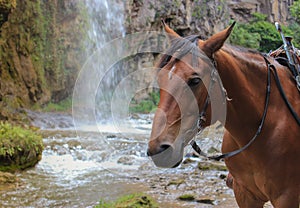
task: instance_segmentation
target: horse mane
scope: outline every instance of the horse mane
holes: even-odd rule
[[[264,54],[254,49],[251,49],[240,46],[235,46],[227,44],[226,44],[220,49],[232,56],[236,58],[242,62],[246,64],[256,65],[257,66],[261,66],[261,61]],[[273,59],[274,58],[270,57],[271,58]],[[256,60],[258,61],[255,61]]]
[[[223,49],[227,52],[232,54],[233,56],[233,53],[231,52],[236,51],[244,53],[256,54],[261,55],[261,52],[258,51],[254,49],[246,48],[241,46],[237,46],[228,44],[225,44],[225,47],[221,48]],[[230,50],[227,49],[232,49]]]
[[[162,68],[166,66],[168,64],[174,64],[183,57],[189,53],[193,54],[192,55],[192,66],[197,68],[198,64],[198,58],[201,56],[206,56],[204,57],[209,58],[199,49],[198,45],[199,35],[192,35],[182,38],[173,38],[171,41],[171,46],[169,47],[161,58],[157,65],[157,67],[161,69]],[[174,60],[170,63],[171,59],[174,58]]]
[[[263,55],[264,54],[254,49],[251,49],[240,46],[237,46],[226,44],[222,47],[222,50],[231,55],[234,57],[238,57],[239,59],[243,61],[248,62],[250,61],[247,56],[251,56],[253,59],[253,56],[262,57]],[[252,59],[251,62],[253,61]]]

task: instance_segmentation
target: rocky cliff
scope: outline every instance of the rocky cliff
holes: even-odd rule
[[[50,1],[30,0],[26,1],[20,0],[15,1],[9,0],[0,0],[0,10],[1,14],[0,19],[1,24],[0,35],[0,118],[5,120],[9,118],[18,119],[15,116],[20,114],[15,109],[24,108],[28,108],[34,105],[43,105],[51,100],[55,102],[63,99],[70,95],[79,69],[81,65],[80,61],[81,41],[84,35],[84,16],[81,9],[82,4],[77,1],[67,0],[63,1],[57,0]]]
[[[161,26],[160,19],[163,18],[180,34],[184,35],[191,34],[200,34],[204,38],[223,29],[228,26],[230,20],[235,20],[241,22],[248,22],[252,13],[257,12],[265,14],[270,22],[278,21],[285,24],[291,19],[289,12],[289,7],[293,4],[294,0],[275,0],[271,1],[267,0],[232,0],[228,1],[222,0],[160,0],[156,1],[150,0],[131,0],[126,3],[126,11],[127,19],[126,26],[128,33],[132,32],[148,30],[161,30]]]

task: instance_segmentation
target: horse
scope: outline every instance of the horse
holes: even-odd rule
[[[161,58],[157,65],[159,71],[157,75],[160,97],[158,107],[153,119],[152,129],[148,146],[147,152],[157,167],[173,168],[177,167],[183,159],[183,150],[192,140],[199,131],[210,126],[219,121],[224,125],[224,132],[221,153],[236,152],[223,158],[229,172],[226,184],[233,189],[238,206],[244,208],[259,208],[269,201],[276,208],[299,208],[300,196],[300,126],[295,117],[300,114],[300,96],[293,77],[287,67],[280,64],[273,58],[254,50],[232,45],[225,43],[234,28],[234,24],[204,40],[197,35],[183,38],[163,22],[165,32],[171,42],[170,47]],[[277,77],[286,99],[284,99],[277,82]],[[287,105],[287,101],[297,115],[293,116],[291,110]],[[222,118],[225,109],[226,117]]]

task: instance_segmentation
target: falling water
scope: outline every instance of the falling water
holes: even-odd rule
[[[87,11],[89,16],[88,18],[90,27],[88,33],[89,40],[88,41],[88,46],[87,51],[90,56],[96,49],[100,48],[109,41],[115,38],[125,35],[124,20],[124,2],[117,0],[86,0]]]
[[[117,38],[121,38],[125,36],[124,17],[124,1],[120,0],[86,0],[86,4],[87,8],[89,26],[87,44],[86,53],[88,57],[107,44],[112,40]],[[113,73],[110,73],[109,77],[103,80],[109,88],[118,78],[116,73],[114,73],[117,70],[111,70]],[[100,71],[104,69],[99,68]]]
[[[114,50],[104,50],[111,41],[125,36],[124,19],[125,5],[125,1],[121,0],[85,0],[89,28],[87,32],[88,36],[86,43],[86,52],[85,50],[86,61],[82,68],[75,87],[73,97],[73,114],[76,126],[83,124],[88,124],[95,125],[98,120],[109,120],[110,112],[110,106],[109,105],[115,86],[121,79],[123,72],[120,72],[120,64],[116,63],[111,66],[106,66],[104,62],[111,59],[119,52]],[[80,120],[80,124],[76,123]]]

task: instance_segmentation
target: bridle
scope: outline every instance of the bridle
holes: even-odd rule
[[[219,161],[219,160],[227,158],[232,157],[240,153],[249,147],[256,139],[260,134],[262,130],[266,116],[270,97],[271,83],[271,69],[276,70],[275,66],[270,63],[264,55],[264,59],[267,65],[267,80],[266,93],[265,104],[263,114],[261,119],[260,124],[255,134],[249,142],[244,146],[239,149],[219,155],[207,156],[207,154],[203,152],[194,139],[190,140],[190,144],[195,151],[200,155],[212,160],[216,160]],[[213,61],[214,65],[214,69],[212,70],[211,77],[211,81],[209,86],[208,93],[204,106],[199,114],[199,116],[197,122],[198,133],[196,135],[200,134],[204,128],[205,128],[203,124],[206,122],[206,113],[208,106],[210,102],[209,94],[212,87],[216,81],[216,75],[215,77],[216,69],[216,63],[217,62]],[[228,99],[226,91],[219,80],[222,91],[225,94],[227,101]]]
[[[204,127],[204,125],[206,121],[206,112],[208,107],[210,103],[210,96],[209,96],[215,83],[218,82],[222,93],[223,97],[225,97],[227,101],[231,101],[232,100],[228,97],[226,89],[223,86],[217,71],[217,63],[214,58],[213,56],[211,59],[211,60],[213,67],[210,74],[210,81],[209,86],[207,92],[208,92],[205,103],[200,113],[199,114],[197,122],[198,133],[196,134],[200,134]],[[225,104],[224,102],[223,104]]]

